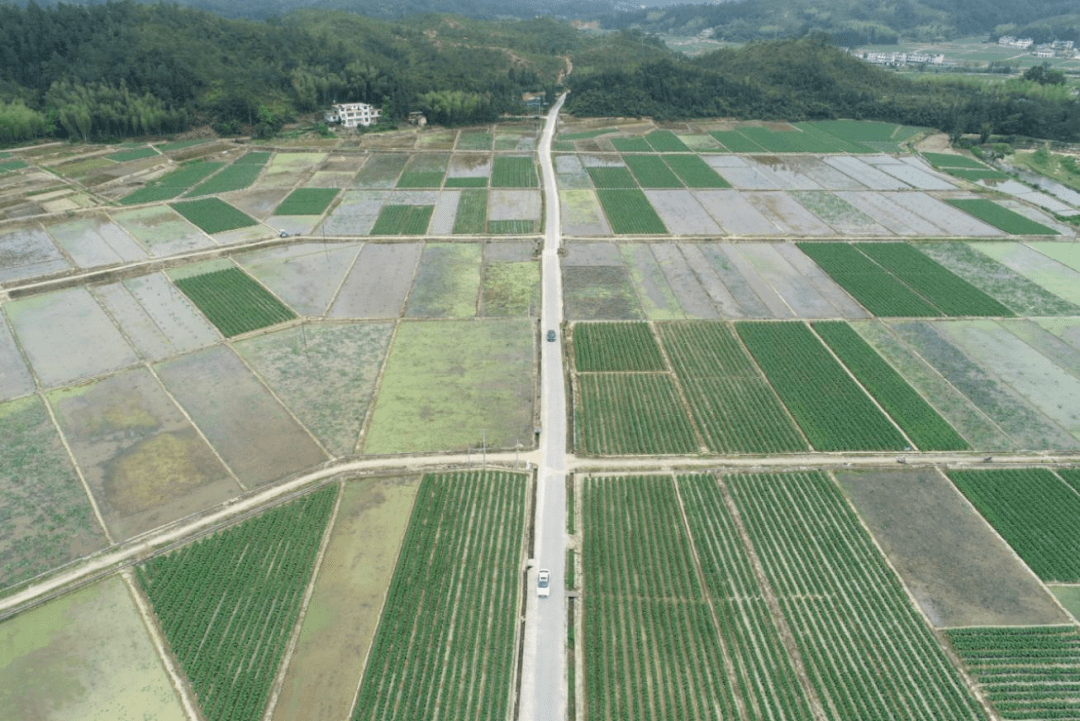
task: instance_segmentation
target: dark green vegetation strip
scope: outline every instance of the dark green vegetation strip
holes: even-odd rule
[[[419,490],[366,667],[352,719],[356,721],[410,721],[443,717],[496,720],[507,719],[512,692],[513,667],[525,532],[527,477],[519,474],[470,472],[425,476]],[[444,714],[436,714],[436,703],[442,706]],[[359,669],[363,658],[352,659]]]
[[[989,170],[988,166],[974,159],[962,155],[941,153],[923,152],[923,157],[929,161],[931,165],[937,168],[951,168],[984,169]]]
[[[827,709],[834,706],[836,719],[900,719],[927,721],[958,719],[985,721],[987,717],[940,646],[835,483],[822,472],[778,474],[732,475],[724,478],[742,520],[749,543],[754,547],[804,665],[809,682]]]
[[[487,212],[487,190],[468,189],[463,191],[459,201],[453,229],[453,234],[484,234]]]
[[[488,177],[446,177],[444,188],[486,188],[488,185]]]
[[[560,134],[558,137],[559,140],[567,141],[586,140],[595,138],[605,134],[608,134],[619,131],[617,127],[613,127],[589,131],[585,131],[576,133],[564,134]]]
[[[494,159],[491,178],[491,186],[497,188],[530,188],[540,186],[534,162],[532,157],[513,157],[499,156]]]
[[[442,186],[443,182],[444,172],[440,171],[404,171],[398,180],[396,188],[438,188]]]
[[[638,188],[638,183],[628,170],[624,167],[588,167],[587,171],[593,182],[595,188]]]
[[[23,160],[14,159],[0,162],[0,174],[25,168],[29,166]]]
[[[226,337],[230,337],[293,319],[296,315],[249,276],[237,268],[228,268],[204,274],[176,280],[176,284]]]
[[[650,133],[645,136],[646,141],[658,152],[691,152],[690,148],[685,145],[673,132],[665,130],[658,130]]]
[[[658,344],[648,324],[644,322],[612,323],[576,323],[573,332],[573,343],[576,371],[581,372],[626,371],[666,371],[666,366]]]
[[[1043,581],[1080,582],[1080,495],[1048,469],[1030,468],[1029,469],[959,470],[948,471],[948,476],[980,512]]]
[[[1013,316],[1012,312],[1004,305],[906,243],[868,243],[856,243],[856,248],[882,266],[949,316]]]
[[[335,189],[313,188],[299,188],[290,193],[275,210],[275,215],[283,216],[300,215],[321,215],[337,196],[339,191]]]
[[[682,188],[683,184],[658,155],[624,155],[623,160],[631,170],[642,188]],[[616,186],[612,185],[602,186],[598,182],[596,187],[635,187],[634,185]],[[679,157],[695,157],[693,156],[675,156]]]
[[[629,137],[627,138],[612,138],[611,141],[616,150],[621,153],[628,152],[639,152],[650,153],[654,152],[653,147],[642,137]]]
[[[128,162],[155,156],[160,155],[155,149],[148,147],[135,149],[108,154],[104,157],[117,162]]]
[[[169,205],[191,222],[210,234],[218,233],[258,225],[256,221],[241,211],[217,198],[208,198],[204,199],[173,203]]]
[[[948,203],[1005,232],[1014,235],[1059,235],[1054,230],[983,198],[973,199],[945,199]]]
[[[120,203],[124,205],[132,205],[142,203],[169,200],[177,197],[207,177],[221,168],[223,164],[219,162],[198,161],[184,166],[166,175],[156,182],[146,186],[121,199]]]
[[[596,192],[615,234],[667,234],[667,229],[641,189],[619,189],[601,188]]]
[[[522,220],[492,220],[488,221],[488,233],[491,235],[524,235],[536,232],[536,222],[532,220]]]
[[[709,134],[731,152],[761,152],[765,149],[760,145],[734,129],[729,131],[713,131]]]
[[[965,450],[971,447],[894,369],[845,322],[818,322],[812,326],[864,387],[896,422],[920,450]]]
[[[762,322],[744,322],[736,324],[736,330],[754,358],[815,449],[822,451],[902,450],[907,443],[903,437],[804,324],[797,322],[768,323]]]
[[[1024,628],[966,628],[945,631],[949,641],[1000,716],[1005,719],[1080,719],[1080,634],[1075,626],[1036,626]]]
[[[251,152],[241,157],[228,167],[204,181],[187,193],[186,197],[210,195],[235,191],[248,188],[258,177],[270,157],[270,152]]]
[[[575,426],[576,447],[588,454],[620,455],[625,454],[644,455],[696,453],[698,447],[693,428],[680,399],[673,379],[667,375],[644,373],[602,373],[578,375],[580,395]]]
[[[139,583],[151,601],[165,637],[196,694],[199,705],[208,721],[254,721],[261,718],[293,627],[297,621],[304,593],[338,489],[335,484],[170,554],[152,560],[136,570]]]
[[[422,235],[426,233],[429,222],[435,206],[393,205],[386,205],[381,210],[378,218],[371,231],[371,235]]]
[[[988,169],[983,170],[958,168],[942,168],[946,172],[960,178],[974,182],[985,179],[990,180],[1007,180],[1010,176],[999,171]]]
[[[851,245],[846,243],[801,242],[796,245],[874,315],[885,317],[922,317],[943,315],[938,310],[900,281]]]
[[[804,451],[807,445],[781,403],[735,335],[730,325],[712,322],[678,322],[660,324],[658,328],[665,348],[691,407],[693,417],[711,451],[725,453],[770,453]]]
[[[732,186],[701,158],[695,155],[665,155],[664,159],[669,167],[691,188],[727,188]]]

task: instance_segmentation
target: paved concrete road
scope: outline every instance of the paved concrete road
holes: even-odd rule
[[[565,660],[566,618],[564,564],[566,549],[565,527],[566,509],[565,489],[567,421],[562,355],[562,297],[558,250],[561,241],[560,212],[551,154],[551,143],[564,95],[550,110],[539,147],[546,200],[546,234],[542,260],[543,287],[541,379],[541,412],[542,426],[537,495],[535,565],[530,573],[530,593],[527,604],[525,651],[521,692],[520,721],[563,721],[566,716],[566,695]],[[536,572],[541,568],[549,569],[552,575],[551,592],[549,598],[539,599],[535,592]],[[546,341],[548,330],[556,330],[556,342]]]

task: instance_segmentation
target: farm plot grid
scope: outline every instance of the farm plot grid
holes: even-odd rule
[[[170,554],[153,559],[135,571],[140,585],[151,601],[162,631],[194,691],[199,705],[208,721],[253,721],[261,719],[288,640],[299,616],[301,603],[339,487],[332,485]]]
[[[987,719],[985,715],[831,479],[818,471],[805,473],[714,476],[590,477],[583,480],[584,709],[586,719],[645,718],[712,719],[745,717],[765,719]]]
[[[507,718],[511,702],[515,637],[518,621],[529,478],[523,475],[497,472],[467,472],[425,476],[418,492],[374,642],[369,653],[352,718],[356,721],[391,721],[395,719],[457,719],[501,721]]]

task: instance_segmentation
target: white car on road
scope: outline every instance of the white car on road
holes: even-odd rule
[[[537,592],[539,597],[548,597],[550,593],[550,572],[546,569],[541,569],[538,574],[537,583]]]

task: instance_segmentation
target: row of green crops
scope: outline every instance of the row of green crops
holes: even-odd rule
[[[238,159],[231,165],[201,183],[187,193],[184,197],[192,197],[212,195],[245,189],[253,184],[270,158],[270,152],[250,152]]]
[[[972,628],[946,631],[950,643],[981,687],[984,694],[1003,719],[1080,719],[1080,635],[1075,626],[1039,626],[1024,628]]]
[[[965,199],[949,198],[946,202],[991,225],[1011,235],[1058,235],[1057,231],[1027,218],[1026,217],[984,198],[971,198]]]
[[[732,187],[717,172],[702,159],[695,155],[669,155],[664,157],[667,164],[689,188],[725,188]]]
[[[380,213],[371,231],[371,235],[425,235],[430,221],[435,206],[404,205],[386,205],[381,208]]]
[[[903,378],[895,369],[891,366],[848,324],[841,322],[821,322],[813,324],[814,329],[861,384],[896,422],[916,447],[922,450],[965,450],[971,447]]]
[[[150,147],[143,147],[141,148],[135,148],[108,154],[104,157],[119,163],[135,161],[159,155],[158,151]]]
[[[410,171],[406,170],[399,178],[396,187],[405,189],[420,188],[438,188],[442,186],[445,173],[442,171]]]
[[[601,188],[596,191],[613,231],[617,234],[664,234],[668,232],[666,227],[644,194],[640,189],[609,189]]]
[[[275,215],[283,216],[304,215],[321,215],[337,197],[339,191],[335,189],[313,188],[298,188],[290,193],[275,210]]]
[[[456,148],[459,150],[491,150],[493,142],[493,135],[489,132],[462,132],[457,141]]]
[[[495,188],[530,188],[539,186],[539,181],[533,157],[505,156],[497,156],[493,162],[491,178],[491,186]]]
[[[536,220],[488,220],[488,233],[491,235],[526,235],[536,233]]]
[[[821,451],[904,450],[907,441],[804,324],[797,322],[743,322],[736,325],[737,332],[763,372],[814,448]]]
[[[445,188],[486,188],[488,185],[488,177],[482,177],[456,176],[446,177],[445,184]]]
[[[136,570],[137,579],[150,600],[162,631],[190,684],[205,718],[211,721],[253,721],[261,719],[291,633],[297,621],[304,593],[338,491],[335,484],[169,554],[154,559]]]
[[[484,233],[487,213],[487,190],[463,190],[459,200],[453,230],[453,234],[467,234],[474,235]]]
[[[434,720],[504,721],[508,716],[512,688],[515,635],[518,625],[519,594],[524,547],[528,476],[494,472],[472,472],[425,476],[421,484],[365,669],[352,721]]]
[[[591,167],[587,169],[595,187],[599,189],[635,189],[639,187],[650,188],[681,188],[685,186],[691,188],[725,188],[731,186],[711,167],[697,155],[627,155],[622,157],[628,167]]]
[[[1037,575],[1045,581],[1080,582],[1080,495],[1050,470],[1037,468],[1028,469],[956,470],[947,471],[949,478]]]
[[[176,284],[227,338],[296,318],[296,314],[239,268],[227,268],[176,280]]]
[[[624,167],[588,167],[587,171],[596,188],[620,188],[624,189],[637,188],[638,184],[628,170]]]
[[[965,156],[954,154],[923,152],[923,157],[930,162],[932,166],[953,175],[973,182],[984,179],[994,179],[1001,180],[1008,179],[1008,175],[992,168],[972,158]]]
[[[645,139],[652,148],[659,152],[680,152],[687,153],[692,151],[673,132],[666,130],[657,130],[646,135]]]
[[[683,184],[660,155],[624,155],[623,160],[633,173],[641,187],[648,188],[682,188]],[[634,187],[633,185],[613,186],[608,187]],[[594,175],[594,184],[596,180]]]
[[[693,427],[681,400],[675,383],[670,375],[651,373],[589,373],[578,376],[579,400],[575,407],[575,447],[588,454],[641,455],[680,454],[696,453],[699,449]]]
[[[257,225],[257,221],[241,211],[219,199],[215,197],[196,200],[173,203],[169,205],[191,222],[209,234],[219,233]]]
[[[128,205],[169,200],[177,197],[190,189],[221,168],[224,163],[217,162],[197,161],[183,166],[178,169],[167,174],[157,181],[142,188],[132,193],[120,200],[121,204]]]
[[[666,371],[666,366],[658,344],[648,324],[643,322],[623,323],[579,323],[574,326],[573,341],[576,370],[580,372],[624,371]]]

